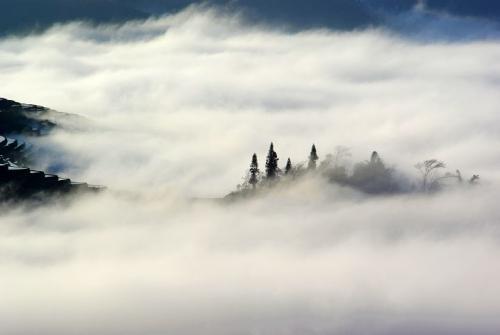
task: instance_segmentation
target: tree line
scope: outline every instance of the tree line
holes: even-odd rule
[[[272,187],[280,183],[289,183],[308,175],[318,175],[324,178],[327,182],[353,188],[369,194],[384,194],[414,192],[437,192],[450,184],[476,184],[480,178],[477,174],[465,181],[460,171],[441,173],[446,166],[445,162],[435,159],[430,159],[414,164],[419,173],[419,178],[412,180],[394,168],[387,165],[376,151],[372,152],[368,160],[356,163],[350,168],[348,162],[351,155],[349,148],[337,146],[333,154],[327,154],[321,162],[315,144],[312,145],[307,161],[299,163],[294,165],[289,156],[283,169],[278,166],[279,159],[273,143],[270,143],[263,171],[259,166],[258,158],[256,152],[252,155],[250,164],[242,183],[238,185],[237,191],[230,193],[228,197],[253,194],[257,189]]]

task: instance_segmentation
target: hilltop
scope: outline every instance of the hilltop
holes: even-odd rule
[[[0,97],[0,134],[7,135],[16,135],[41,136],[46,135],[58,127],[74,130],[89,126],[91,122],[83,117],[73,114],[58,112],[49,108],[37,105],[21,103],[15,101]]]
[[[29,199],[42,200],[50,198],[54,195],[63,195],[76,192],[98,191],[104,188],[72,181],[68,178],[62,178],[56,175],[50,174],[30,168],[39,153],[34,149],[38,137],[45,136],[57,128],[76,130],[89,124],[88,120],[77,115],[58,112],[42,106],[22,103],[0,97],[0,202],[16,201]]]

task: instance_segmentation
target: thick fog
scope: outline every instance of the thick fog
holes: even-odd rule
[[[58,131],[40,140],[39,166],[49,169],[57,164],[63,176],[109,187],[104,194],[79,198],[67,203],[35,207],[2,207],[0,217],[0,334],[117,334],[497,334],[500,330],[500,232],[499,228],[500,100],[500,41],[493,39],[447,42],[405,38],[380,30],[338,33],[322,29],[292,33],[268,26],[252,26],[241,17],[204,8],[192,8],[177,15],[123,25],[93,27],[77,23],[55,27],[40,36],[0,39],[1,95],[10,99],[47,106],[62,112],[80,114],[88,119],[79,131]],[[293,162],[305,161],[314,142],[321,160],[339,144],[351,148],[353,162],[368,159],[375,149],[388,164],[415,181],[418,176],[414,163],[435,157],[447,163],[447,171],[461,170],[465,178],[480,173],[480,186],[447,189],[437,194],[371,196],[312,177],[254,199],[227,204],[208,199],[222,197],[240,184],[255,151],[263,167],[268,144],[273,141],[282,166],[290,156]]]

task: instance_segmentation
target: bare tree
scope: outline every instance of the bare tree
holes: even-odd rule
[[[320,168],[324,170],[326,169],[337,168],[344,166],[348,163],[349,159],[352,155],[349,148],[344,146],[335,146],[333,154],[327,154],[324,160],[320,163]]]
[[[319,168],[322,174],[327,177],[329,181],[341,184],[345,184],[348,178],[347,166],[349,162],[349,158],[352,156],[349,148],[342,146],[336,146],[333,154],[327,154],[324,159],[320,164]]]
[[[423,162],[417,163],[415,166],[416,169],[419,170],[422,176],[422,190],[426,193],[438,178],[437,173],[438,169],[446,167],[445,163],[436,159],[431,159]]]
[[[479,175],[474,174],[469,181],[469,183],[473,185],[477,183],[477,182],[480,178]]]
[[[336,146],[334,149],[333,159],[333,163],[334,167],[337,167],[341,165],[344,161],[349,159],[352,155],[349,148],[344,146]]]

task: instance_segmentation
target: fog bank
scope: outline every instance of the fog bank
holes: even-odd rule
[[[407,40],[377,29],[342,34],[320,29],[290,34],[271,27],[249,25],[239,18],[212,10],[192,8],[177,15],[123,25],[94,27],[76,23],[55,27],[43,35],[0,40],[1,95],[15,100],[44,105],[64,112],[81,114],[93,122],[87,131],[54,133],[37,144],[46,149],[38,163],[44,168],[63,161],[62,173],[75,179],[109,186],[109,193],[78,199],[70,204],[32,208],[2,208],[0,219],[0,330],[7,334],[305,334],[495,334],[499,332],[500,290],[498,207],[500,121],[498,116],[500,72],[500,43],[495,39],[453,43]],[[230,205],[187,199],[223,196],[240,183],[254,151],[264,163],[265,151],[272,140],[283,166],[288,156],[295,162],[306,161],[311,143],[315,143],[321,160],[338,145],[350,146],[354,161],[365,159],[376,149],[388,164],[416,177],[415,162],[434,157],[446,162],[450,171],[460,168],[464,175],[481,174],[480,187],[451,190],[439,194],[372,197],[311,178],[260,198]]]

